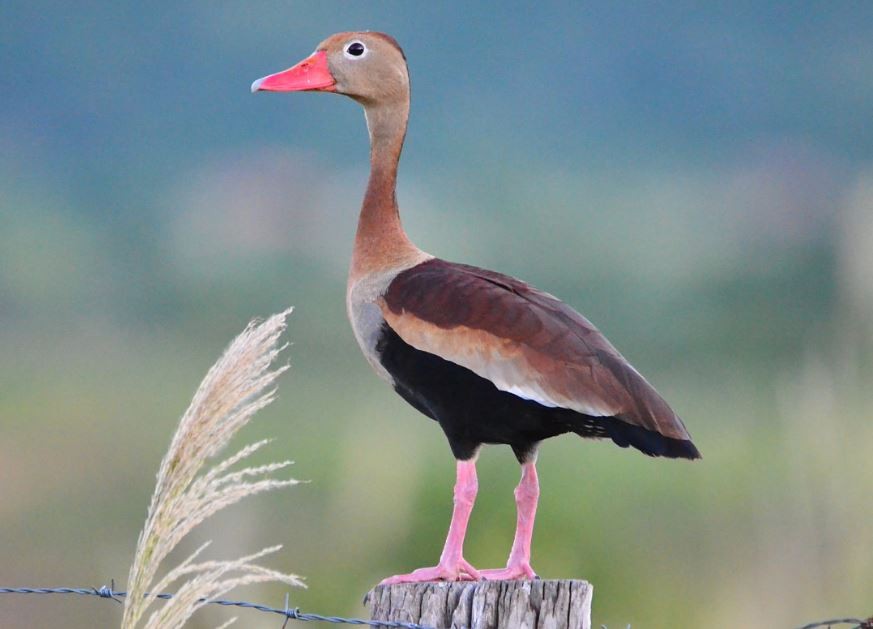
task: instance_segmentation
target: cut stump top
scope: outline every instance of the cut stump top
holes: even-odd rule
[[[591,584],[582,580],[538,580],[459,582],[434,582],[377,586],[366,595],[364,602],[369,608],[371,619],[414,623],[436,629],[589,629],[593,591]]]

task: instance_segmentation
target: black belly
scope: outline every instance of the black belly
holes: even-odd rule
[[[418,350],[403,341],[390,326],[384,324],[376,347],[381,363],[394,379],[396,392],[423,414],[439,422],[456,457],[462,460],[470,459],[483,443],[509,444],[522,463],[535,452],[536,445],[544,439],[572,431],[584,436],[597,437],[610,436],[602,419],[586,416],[568,409],[547,407],[540,404],[497,389],[492,382],[463,367],[433,354]]]

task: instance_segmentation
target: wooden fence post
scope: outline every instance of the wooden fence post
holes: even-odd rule
[[[377,586],[366,595],[364,602],[370,609],[371,619],[410,622],[437,629],[589,629],[593,589],[588,582],[580,580],[542,580],[459,582],[435,582],[386,586]]]

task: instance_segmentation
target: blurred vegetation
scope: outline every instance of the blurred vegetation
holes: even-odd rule
[[[409,233],[428,252],[514,274],[565,299],[592,319],[680,412],[705,457],[700,463],[668,462],[567,436],[544,444],[540,459],[542,489],[533,565],[544,577],[584,577],[595,584],[594,623],[638,627],[785,627],[840,614],[869,615],[873,577],[873,458],[873,142],[869,122],[873,93],[873,7],[864,3],[716,4],[527,4],[163,3],[68,4],[11,2],[0,15],[0,477],[0,582],[10,585],[98,585],[126,576],[158,464],[193,390],[224,345],[250,318],[297,306],[289,324],[291,370],[280,384],[280,399],[241,436],[241,443],[275,435],[264,460],[293,457],[296,477],[313,481],[290,494],[257,498],[205,526],[219,557],[239,556],[276,540],[286,545],[274,567],[308,576],[309,590],[292,593],[291,605],[318,612],[358,615],[360,596],[380,578],[436,560],[450,515],[453,462],[440,432],[378,381],[359,354],[344,313],[345,272],[366,171],[366,131],[356,104],[327,95],[249,95],[251,80],[294,63],[332,31],[367,27],[392,32],[405,47],[413,78],[413,113],[398,193]],[[512,538],[517,467],[509,449],[490,448],[481,456],[480,497],[472,519],[466,556],[479,567],[502,566]],[[115,626],[119,609],[98,600],[0,600],[2,627]],[[282,605],[280,588],[240,592],[250,599]],[[225,615],[208,609],[197,626],[215,626]],[[245,616],[245,627],[272,626],[273,620]]]

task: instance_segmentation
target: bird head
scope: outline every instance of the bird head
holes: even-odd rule
[[[319,44],[310,56],[288,69],[256,80],[251,87],[252,92],[263,91],[315,91],[332,92],[346,95],[367,106],[408,98],[409,80],[405,57],[401,48],[392,37],[382,33],[365,31],[339,33],[329,37]]]

